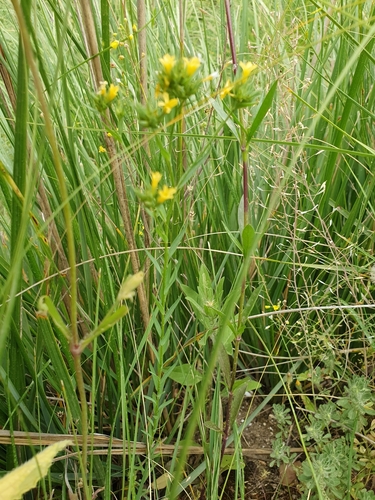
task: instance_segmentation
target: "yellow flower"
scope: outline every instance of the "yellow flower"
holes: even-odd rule
[[[102,146],[100,145],[98,149],[99,153],[105,153],[106,151],[106,149]]]
[[[281,305],[280,301],[276,304],[271,305],[273,306],[267,305],[266,304],[265,309],[271,309],[271,306],[273,310],[276,311],[280,310]]]
[[[108,137],[112,137],[112,134],[109,132],[107,132],[107,135]]]
[[[175,56],[169,55],[170,54],[166,54],[163,56],[164,57],[159,59],[166,73],[169,74],[176,63],[176,61]]]
[[[157,203],[162,204],[160,203],[164,203],[167,200],[173,199],[174,194],[178,191],[176,190],[178,189],[170,187],[169,189],[165,184],[163,188],[163,189],[158,191]]]
[[[138,31],[137,28],[136,24],[133,24],[132,27],[133,32],[137,32]]]
[[[186,73],[189,75],[187,76],[192,76],[197,70],[200,66],[201,63],[199,58],[197,57],[193,57],[189,59],[188,58],[184,58],[185,67]]]
[[[224,99],[225,96],[229,94],[230,96],[230,93],[234,86],[233,82],[232,82],[229,80],[228,79],[224,87],[219,93],[221,99]]]
[[[239,64],[242,69],[242,79],[246,80],[249,76],[257,67],[257,65],[250,62],[245,62],[247,63],[241,62]]]
[[[169,99],[169,95],[166,91],[163,94],[163,100],[159,102],[158,101],[158,106],[162,108],[164,114],[169,114],[173,108],[177,106],[179,102],[177,98]]]
[[[159,172],[151,172],[151,189],[153,193],[156,193],[157,188],[160,181],[162,177],[162,174]]]
[[[111,42],[110,47],[113,49],[117,49],[119,45],[120,42],[117,40],[115,40]]]
[[[110,102],[115,99],[118,93],[119,87],[120,86],[115,86],[112,82],[107,93],[107,101]]]
[[[128,38],[131,42],[134,38],[134,37],[131,33]]]

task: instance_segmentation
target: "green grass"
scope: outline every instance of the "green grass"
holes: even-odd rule
[[[299,393],[306,392],[316,407],[328,398],[338,398],[353,375],[364,375],[372,388],[374,283],[370,280],[374,243],[374,11],[371,1],[339,3],[275,0],[261,2],[233,1],[230,9],[237,61],[253,62],[259,67],[250,76],[253,103],[235,110],[230,95],[221,100],[219,93],[233,76],[224,0],[123,2],[93,1],[93,10],[80,15],[77,3],[65,1],[23,1],[17,16],[13,1],[1,6],[0,157],[0,428],[11,431],[89,436],[76,457],[53,464],[50,475],[40,483],[37,498],[67,498],[69,487],[89,499],[100,488],[99,498],[177,498],[183,488],[195,499],[203,487],[209,500],[219,498],[220,453],[224,437],[235,442],[233,414],[245,388],[232,383],[250,375],[263,404],[250,412],[247,424],[270,402],[288,399],[303,433],[309,410]],[[179,102],[154,130],[140,122],[139,104],[144,86],[146,99],[162,113],[154,92],[161,58],[168,53],[179,57],[182,45],[184,57],[201,59],[197,80],[218,71],[218,77],[203,83],[185,103]],[[154,209],[145,203],[151,172],[161,172],[163,184],[178,189],[173,198]],[[1,471],[8,471],[27,460],[39,447],[19,446],[16,439],[0,448]],[[119,301],[118,293],[126,277],[141,270],[146,273],[134,300]],[[102,114],[94,104],[102,80],[119,85],[119,94]],[[107,454],[92,454],[94,432],[128,443],[121,454],[109,445]],[[248,172],[248,225],[243,232],[243,167]],[[146,36],[147,62],[146,82],[141,79],[139,45]],[[186,460],[192,440],[204,449],[197,462]],[[236,448],[238,498],[242,498],[239,442]],[[40,298],[47,295],[51,302],[48,319],[40,312]],[[146,26],[139,26],[136,9],[146,6]],[[161,453],[157,445],[173,445],[172,458]],[[135,453],[136,442],[146,446],[147,453]],[[166,490],[149,487],[165,479]],[[313,498],[325,498],[318,484]],[[122,42],[115,50],[108,47],[114,39]],[[361,498],[348,487],[347,498]],[[82,338],[88,339],[82,350],[76,348]],[[326,391],[323,381],[329,380],[331,389]]]

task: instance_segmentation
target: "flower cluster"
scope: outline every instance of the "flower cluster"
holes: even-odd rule
[[[191,58],[184,57],[177,60],[173,55],[165,54],[160,60],[163,69],[157,73],[156,96],[167,93],[171,99],[176,98],[182,101],[184,101],[197,92],[201,81],[195,78],[194,78],[201,64],[201,62],[199,58],[195,56]]]
[[[243,108],[252,105],[254,100],[255,95],[251,85],[250,75],[258,66],[250,62],[240,62],[239,65],[242,71],[238,77],[233,81],[228,79],[223,88],[219,92],[220,99],[224,99],[228,95],[231,97],[234,108]]]
[[[157,80],[155,88],[155,92],[156,104],[149,101],[145,106],[137,105],[137,109],[141,124],[146,127],[155,128],[159,126],[165,115],[169,115],[175,107],[183,104],[188,98],[197,93],[199,87],[203,80],[195,77],[201,65],[200,59],[195,56],[191,58],[182,57],[178,59],[173,55],[165,54],[160,60],[161,68],[157,75]]]
[[[131,41],[130,42],[134,40],[134,35],[136,35],[138,31],[136,24],[133,24],[130,29],[130,24],[126,18],[124,20],[124,24],[118,24],[118,32],[112,33],[113,39],[110,44],[110,49],[114,50],[114,51],[120,47],[127,47],[126,41]],[[125,57],[122,55],[118,55],[119,59],[123,59]]]
[[[159,184],[163,175],[159,172],[151,172],[151,184],[146,190],[142,191],[136,190],[136,193],[138,196],[145,204],[149,208],[154,208],[164,203],[165,201],[173,199],[174,196],[177,191],[177,189],[173,187],[169,187],[165,185],[161,188],[159,188]]]
[[[119,91],[119,87],[111,83],[108,88],[108,82],[101,82],[99,89],[97,93],[94,98],[95,105],[99,112],[104,112],[112,103],[117,96]]]

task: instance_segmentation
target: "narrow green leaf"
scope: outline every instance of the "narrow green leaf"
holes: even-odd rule
[[[103,75],[106,81],[110,81],[110,50],[108,50],[110,43],[110,35],[109,12],[109,0],[101,0],[100,6],[101,8],[101,22],[102,42],[102,46],[104,50],[101,53],[101,58]]]
[[[48,355],[51,360],[53,368],[56,374],[56,377],[53,383],[57,391],[61,391],[61,382],[64,386],[68,401],[68,405],[72,413],[72,417],[75,421],[79,421],[81,415],[80,411],[80,407],[73,382],[62,355],[60,347],[54,334],[49,320],[40,316],[38,319],[38,333],[43,339]]]
[[[169,257],[170,259],[175,252],[177,248],[184,236],[186,232],[186,224],[184,224],[181,229],[177,236],[172,243],[169,249]]]
[[[171,371],[169,375],[171,379],[178,383],[182,385],[195,385],[202,380],[202,374],[195,369],[195,368],[188,364],[183,364],[176,367]]]
[[[96,338],[118,322],[122,318],[127,314],[129,310],[126,305],[122,305],[114,312],[107,314],[103,320],[98,326],[95,330],[88,334],[80,343],[82,349],[88,345]]]
[[[210,430],[213,430],[215,432],[222,433],[223,431],[223,429],[222,429],[215,424],[214,422],[210,421],[206,421],[205,423],[204,421],[204,426]]]
[[[249,382],[253,382],[254,381],[249,381],[247,378],[236,382],[241,382],[235,385],[233,389],[233,395],[232,404],[230,410],[230,426],[232,427],[235,420],[237,416],[243,400],[243,398],[248,389]]]
[[[217,360],[224,377],[227,387],[230,387],[231,381],[231,369],[229,357],[224,345],[225,344],[221,344],[219,348],[219,351]]]
[[[247,143],[249,143],[259,127],[267,113],[270,108],[277,89],[277,85],[278,81],[276,80],[272,85],[270,89],[259,108],[257,113],[253,120],[251,127],[248,130],[246,135]]]
[[[68,328],[64,322],[60,314],[53,303],[49,296],[43,296],[39,299],[38,306],[41,313],[48,313],[56,326],[61,331],[68,341],[71,339],[71,334]]]
[[[221,462],[220,471],[223,472],[227,470],[234,470],[239,471],[240,469],[244,469],[245,465],[245,464],[244,460],[239,460],[235,457],[232,455],[224,455]]]
[[[22,401],[22,397],[19,393],[17,389],[9,378],[9,374],[6,372],[2,366],[0,366],[0,379],[2,384],[6,389],[16,405],[17,405],[22,412],[23,416],[28,420],[35,430],[38,430],[38,422],[27,407],[24,401]]]
[[[243,254],[245,258],[247,258],[254,242],[255,232],[252,226],[250,225],[246,225],[243,230],[242,232],[242,236]]]

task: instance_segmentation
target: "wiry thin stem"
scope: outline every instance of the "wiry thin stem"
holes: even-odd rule
[[[77,386],[80,394],[81,410],[81,431],[85,441],[82,453],[82,474],[84,493],[87,500],[89,499],[89,493],[87,483],[86,471],[87,455],[87,403],[85,395],[84,384],[80,362],[80,356],[74,356],[73,348],[78,345],[79,340],[77,326],[77,299],[76,276],[76,262],[74,238],[71,215],[70,206],[68,202],[68,193],[61,161],[47,102],[44,94],[44,90],[34,58],[33,52],[25,21],[19,3],[15,0],[11,0],[17,17],[27,62],[33,77],[36,91],[45,122],[45,130],[52,151],[52,155],[60,190],[63,207],[62,207],[66,228],[66,235],[68,247],[68,258],[70,267],[71,279],[71,285],[70,289],[71,299],[70,315],[71,323],[71,339],[70,346],[75,365]]]
[[[136,274],[140,269],[140,264],[138,255],[136,251],[136,245],[133,230],[127,194],[125,187],[122,170],[116,150],[116,146],[113,138],[105,134],[104,138],[108,155],[109,156],[116,192],[124,227],[126,238],[130,252],[130,257],[133,273]],[[95,32],[95,26],[90,6],[88,2],[84,0],[80,0],[82,15],[82,20],[85,31],[86,40],[93,70],[95,84],[99,89],[100,83],[104,80],[99,58],[94,56],[98,54],[98,47]],[[148,305],[144,284],[142,282],[137,288],[137,292],[144,329],[148,330],[150,319]],[[105,126],[110,123],[110,119],[109,110],[101,117]],[[155,355],[150,344],[148,351],[151,362],[154,363]],[[152,343],[152,336],[149,332],[149,342]]]
[[[145,105],[147,100],[147,53],[146,34],[147,34],[145,26],[146,26],[146,7],[145,0],[137,0],[137,11],[138,33],[138,48],[139,60],[140,82],[141,89],[140,94],[140,101],[142,105]]]
[[[230,0],[225,0],[225,9],[226,13],[227,23],[228,34],[231,52],[232,57],[233,69],[234,75],[236,75],[237,67],[237,61],[235,44],[234,39],[233,29],[230,10]]]
[[[16,0],[12,0],[13,7],[17,16],[25,52],[26,59],[33,77],[36,91],[45,122],[45,128],[47,137],[51,147],[54,165],[55,167],[60,189],[62,202],[62,208],[66,226],[66,235],[68,247],[68,258],[70,267],[71,279],[71,289],[70,287],[71,303],[70,316],[72,337],[74,342],[78,344],[77,317],[77,300],[76,277],[76,263],[74,237],[71,219],[71,215],[70,206],[68,202],[68,193],[63,170],[60,159],[60,156],[56,140],[47,102],[45,98],[44,90],[34,58],[32,47],[23,15],[19,4]]]

